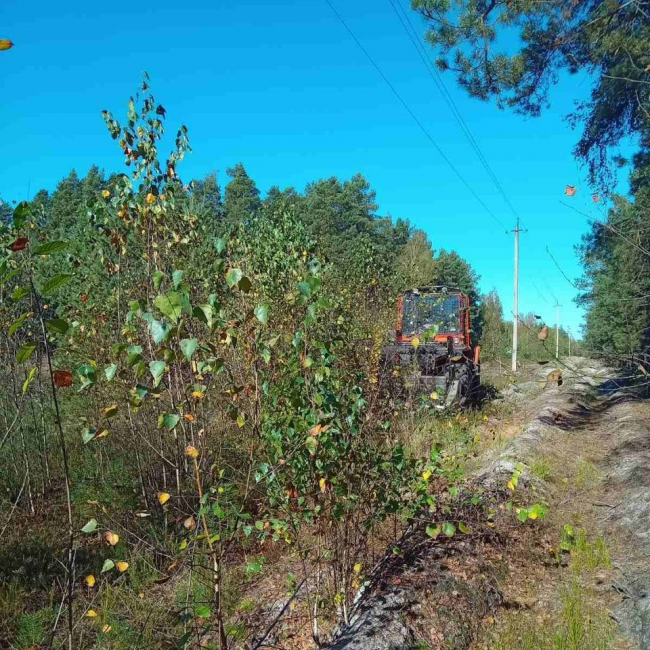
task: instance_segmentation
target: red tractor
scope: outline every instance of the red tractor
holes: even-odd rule
[[[411,289],[400,296],[397,302],[397,317],[394,340],[383,346],[381,365],[392,386],[408,384],[431,391],[431,395],[439,408],[447,408],[453,405],[466,406],[478,397],[480,385],[480,347],[471,343],[470,330],[470,301],[468,296],[457,289],[436,286]]]

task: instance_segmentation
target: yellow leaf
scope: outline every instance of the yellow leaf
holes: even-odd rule
[[[192,445],[188,445],[185,450],[185,455],[192,458],[196,459],[199,455],[199,451],[193,446]]]
[[[533,520],[538,518],[538,513],[535,509],[531,509],[528,513],[528,517]]]
[[[515,487],[513,481],[511,480],[509,480],[506,487],[507,487],[508,490],[514,491]]]
[[[97,612],[95,610],[91,609],[87,611],[86,616],[91,618],[94,617],[98,616]]]
[[[157,497],[160,504],[163,505],[169,500],[171,496],[169,493],[163,492],[158,492]]]
[[[190,423],[194,422],[194,417],[192,414],[188,413],[187,413],[182,416]]]
[[[125,561],[117,561],[116,560],[115,565],[119,572],[123,573],[123,572],[127,571],[129,567],[129,563]]]
[[[321,493],[326,491],[326,479],[324,478],[320,478],[319,481],[319,485]]]
[[[0,51],[7,50],[8,50],[14,46],[13,42],[11,40],[2,38],[4,39],[0,39]]]
[[[110,196],[110,192],[106,189],[104,189],[101,194],[104,198],[108,198]]]
[[[411,339],[411,343],[414,348],[418,348],[418,347],[420,343],[419,337],[415,336]]]
[[[193,398],[199,399],[203,398],[205,394],[204,392],[195,390],[191,394]]]
[[[138,595],[138,596],[140,599],[144,599],[145,595],[144,592],[140,592]]]
[[[323,428],[321,424],[316,424],[316,425],[311,428],[310,428],[308,433],[312,436],[316,436],[321,432],[322,428]]]
[[[108,531],[104,533],[104,538],[107,543],[112,546],[115,546],[119,541],[119,536],[115,533],[111,531]]]
[[[145,200],[146,200],[147,204],[151,204],[154,203],[155,199],[155,197],[152,192],[148,193]]]
[[[94,576],[95,575],[90,574],[86,576],[85,581],[89,588],[90,587],[94,587],[96,580]]]
[[[433,391],[430,395],[430,399],[434,400],[438,399],[438,393],[435,391]]]
[[[110,625],[106,624],[102,627],[102,632],[105,633],[106,633],[110,632],[112,628]]]
[[[355,573],[359,573],[361,571],[362,567],[363,566],[359,563],[356,563],[353,568],[353,569]]]
[[[430,470],[426,470],[422,473],[422,477],[425,481],[429,479],[431,475],[431,471]]]

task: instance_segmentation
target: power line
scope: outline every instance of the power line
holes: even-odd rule
[[[569,278],[550,251],[549,247],[546,245],[546,251],[549,256],[554,263],[557,268],[570,285],[576,289],[579,289],[573,281]]]
[[[335,8],[330,0],[325,0],[329,7],[364,54],[389,88],[397,98],[413,120],[434,147],[445,162],[452,170],[461,181],[476,200],[493,220],[498,223],[503,230],[507,233],[508,229],[495,215],[469,184],[462,174],[445,154],[427,129],[415,114],[385,74],[348,25],[344,19]]]
[[[481,149],[477,141],[450,93],[446,87],[440,74],[428,59],[425,49],[410,18],[398,0],[389,0],[393,10],[428,72],[467,139],[495,186],[515,217],[521,222],[518,214]]]

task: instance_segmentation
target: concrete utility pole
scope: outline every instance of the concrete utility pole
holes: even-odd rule
[[[555,356],[557,360],[559,357],[559,334],[560,312],[560,307],[561,307],[556,298],[556,305],[555,303],[556,311],[556,351]]]
[[[519,262],[519,234],[520,230],[519,223],[519,218],[517,217],[514,231],[514,270],[513,293],[513,315],[512,360],[512,371],[516,373],[517,369],[518,334],[518,284]]]

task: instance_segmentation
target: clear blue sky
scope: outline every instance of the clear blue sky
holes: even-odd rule
[[[512,303],[512,239],[490,218],[443,161],[358,48],[323,0],[281,1],[116,2],[3,0],[0,6],[0,37],[12,38],[16,48],[0,54],[0,138],[3,153],[0,168],[0,196],[6,200],[21,199],[41,187],[51,189],[73,167],[82,175],[93,162],[108,171],[121,169],[122,157],[101,121],[100,111],[106,107],[122,117],[128,96],[136,89],[143,69],[149,70],[157,99],[167,107],[169,131],[185,122],[194,151],[179,169],[187,180],[217,169],[223,183],[226,168],[241,160],[264,193],[273,184],[303,188],[308,181],[332,175],[345,178],[360,170],[376,190],[381,212],[408,219],[427,232],[435,248],[457,249],[481,275],[481,290],[497,289],[509,314]],[[544,251],[547,244],[570,279],[581,273],[573,248],[587,228],[587,219],[561,205],[565,183],[581,186],[573,204],[598,216],[570,151],[577,137],[561,118],[570,110],[575,94],[588,92],[588,80],[576,77],[554,89],[552,109],[540,119],[528,120],[466,97],[447,76],[446,84],[529,232],[521,236],[521,312],[533,311],[553,322],[555,296],[563,306],[562,319],[577,334],[583,313],[572,302],[575,292]],[[513,218],[447,108],[387,0],[331,1],[444,151],[500,220],[512,226]],[[421,31],[419,16],[411,17]]]

